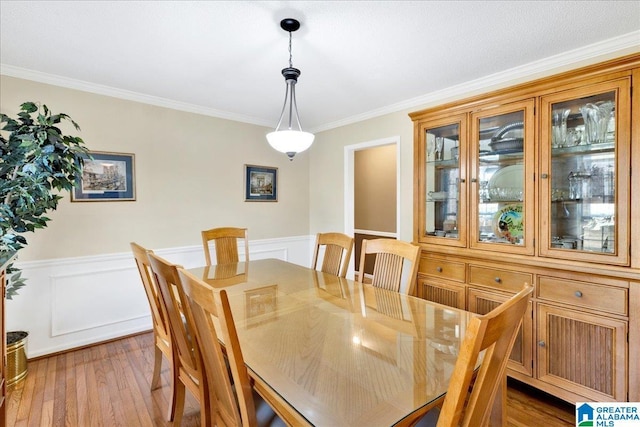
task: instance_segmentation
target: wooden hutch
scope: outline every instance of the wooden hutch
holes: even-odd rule
[[[410,114],[414,124],[414,242],[422,247],[417,290],[418,297],[484,314],[521,288],[524,282],[533,284],[536,289],[510,358],[508,375],[568,401],[640,401],[640,255],[640,55],[635,54]]]

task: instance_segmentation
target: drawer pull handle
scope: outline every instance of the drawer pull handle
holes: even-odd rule
[[[542,340],[538,342],[539,347],[545,347],[546,345],[545,341],[542,341]]]
[[[501,281],[502,281],[500,277],[495,277],[494,280],[496,283],[501,283]]]
[[[546,173],[542,173],[541,176],[542,179],[548,179],[548,176],[550,176]]]
[[[579,298],[581,298],[583,295],[581,291],[575,291],[575,296]]]
[[[442,267],[438,267],[440,266],[436,267],[436,271],[440,273],[443,271]]]

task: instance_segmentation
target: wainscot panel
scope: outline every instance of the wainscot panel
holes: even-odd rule
[[[132,254],[127,252],[118,254],[25,262],[16,264],[27,279],[27,284],[13,300],[6,302],[6,330],[23,330],[29,332],[27,355],[32,358],[91,344],[151,329],[151,320],[148,304]],[[253,240],[249,242],[251,260],[276,258],[309,267],[315,236],[294,236],[274,239]],[[174,263],[190,268],[204,265],[203,247],[197,246],[159,249],[151,248],[159,255]]]

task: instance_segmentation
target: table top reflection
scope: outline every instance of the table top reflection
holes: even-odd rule
[[[217,289],[226,288],[229,297],[245,361],[252,377],[268,386],[275,396],[293,408],[297,419],[316,426],[386,426],[406,424],[435,405],[445,394],[467,323],[473,314],[416,298],[358,283],[275,259],[197,268],[188,270]]]

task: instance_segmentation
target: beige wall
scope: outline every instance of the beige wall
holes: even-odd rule
[[[71,203],[68,193],[61,201],[58,210],[49,215],[52,220],[47,228],[26,235],[30,245],[20,253],[20,261],[36,260],[116,253],[130,251],[129,242],[134,241],[151,248],[179,247],[200,244],[201,229],[224,225],[249,227],[250,240],[303,235],[309,234],[309,153],[301,153],[292,163],[282,154],[271,149],[265,138],[267,128],[108,97],[5,76],[0,77],[0,111],[14,117],[21,103],[27,101],[45,103],[52,111],[68,113],[81,127],[80,135],[91,150],[135,153],[137,202],[121,202]],[[279,202],[244,202],[243,177],[245,163],[278,167]],[[70,134],[74,129],[64,128]]]
[[[412,241],[413,167],[413,125],[406,110],[319,133],[310,151],[310,229],[312,233],[334,230],[344,230],[345,223],[344,214],[344,157],[345,146],[399,136],[400,146],[400,212],[400,230],[398,230],[398,239]]]
[[[396,209],[397,203],[396,176],[397,172],[396,151],[396,145],[387,145],[359,150],[354,153],[354,225],[355,229],[396,233]]]

